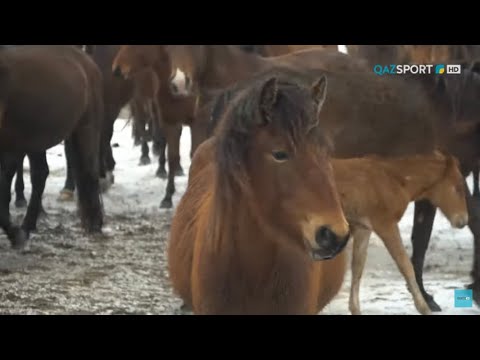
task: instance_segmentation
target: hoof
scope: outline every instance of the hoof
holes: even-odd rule
[[[39,212],[39,217],[40,219],[44,219],[48,217],[48,214],[43,207],[44,206],[42,206]]]
[[[142,156],[140,160],[139,166],[145,166],[151,164],[151,159],[147,156]]]
[[[171,209],[173,206],[172,200],[170,199],[163,199],[160,206],[161,209]]]
[[[22,250],[25,246],[28,240],[28,233],[24,230],[20,228],[15,228],[12,232],[11,236],[9,236],[9,241],[10,239],[12,249],[17,250]]]
[[[16,200],[15,203],[16,208],[25,208],[27,206],[27,202],[25,198],[20,198]]]
[[[168,175],[165,169],[163,168],[158,168],[157,173],[156,171],[156,176],[162,179],[167,179]]]
[[[175,172],[175,176],[181,177],[186,175],[185,174],[185,173],[182,167],[179,167]]]
[[[65,189],[61,191],[59,196],[58,201],[65,202],[70,202],[74,200],[74,192],[70,190]]]
[[[191,306],[190,306],[184,302],[183,302],[181,306],[180,305],[180,310],[186,312],[191,312],[193,310]]]
[[[435,301],[432,296],[428,295],[425,299],[428,305],[429,309],[433,312],[441,312],[442,310],[438,304]]]

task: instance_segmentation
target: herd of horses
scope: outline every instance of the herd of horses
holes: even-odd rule
[[[82,225],[89,234],[101,234],[104,219],[101,193],[113,185],[115,164],[111,143],[114,124],[122,108],[129,105],[132,113],[135,142],[142,145],[141,166],[150,163],[148,142],[153,140],[153,150],[159,157],[158,176],[168,180],[160,207],[171,208],[176,176],[185,175],[180,165],[180,140],[183,125],[191,127],[192,147],[187,189],[176,208],[169,237],[168,268],[173,290],[195,314],[317,314],[337,295],[345,279],[348,241],[352,241],[352,279],[349,307],[352,314],[360,314],[359,289],[371,233],[375,232],[382,240],[405,279],[417,310],[422,314],[442,310],[423,286],[423,268],[437,206],[455,228],[469,227],[475,239],[471,288],[475,302],[480,304],[480,192],[478,186],[480,151],[480,58],[480,45],[347,45],[348,55],[338,51],[338,45],[80,45],[46,46],[17,45],[0,48],[0,223],[14,248],[23,248],[43,209],[41,200],[48,174],[46,150],[64,141],[67,175],[59,200],[72,201],[76,190]],[[374,64],[457,63],[464,67],[460,75],[375,75],[372,70]],[[16,173],[16,206],[26,205],[23,189],[23,157],[30,158],[32,193],[22,226],[12,224],[9,213],[12,179]],[[410,202],[415,202],[412,237],[413,253],[409,259],[397,226]],[[474,194],[470,193],[464,178],[474,172]]]

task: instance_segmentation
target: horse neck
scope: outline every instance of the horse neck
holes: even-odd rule
[[[269,62],[257,54],[251,53],[247,53],[234,46],[228,45],[206,45],[206,61],[205,68],[201,77],[201,81],[206,88],[223,88],[243,79],[257,72],[265,69],[269,66]]]
[[[423,199],[426,191],[430,189],[442,179],[445,174],[446,168],[446,161],[427,155],[418,155],[413,157],[386,160],[382,161],[382,166],[386,169],[401,182],[403,183],[404,187],[410,196],[410,201],[415,201]]]

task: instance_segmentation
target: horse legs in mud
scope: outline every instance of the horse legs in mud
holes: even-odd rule
[[[46,151],[30,153],[28,155],[30,163],[31,180],[32,186],[32,191],[26,214],[23,222],[22,227],[26,232],[28,237],[30,232],[35,231],[37,226],[37,220],[43,209],[42,206],[42,198],[45,188],[46,181],[49,174],[49,169],[46,156]]]
[[[27,206],[27,201],[24,194],[24,188],[25,190],[24,181],[24,176],[23,159],[19,164],[19,165],[16,172],[15,191],[16,196],[15,205],[18,208],[23,208]]]
[[[120,112],[107,109],[105,113],[106,114],[102,130],[100,149],[100,160],[99,164],[100,168],[100,186],[102,192],[106,192],[114,183],[114,177],[113,173],[116,163],[113,157],[113,151],[111,146],[111,142],[113,137],[114,127],[115,122]]]
[[[67,147],[65,141],[64,149],[66,161],[67,174],[65,183],[64,188],[60,191],[59,201],[73,201],[74,197],[75,188],[75,184],[73,170],[73,166],[72,151],[71,147]]]
[[[180,140],[182,129],[182,124],[175,125],[165,124],[163,128],[167,141],[168,153],[168,164],[169,168],[167,184],[165,196],[161,203],[160,208],[165,209],[169,209],[173,207],[172,197],[175,192],[175,176],[177,173],[178,166],[180,165]]]
[[[0,227],[5,231],[11,244],[12,248],[17,249],[23,248],[27,241],[28,237],[24,230],[19,227],[12,224],[11,221],[9,208],[11,199],[11,186],[14,175],[18,168],[19,165],[23,160],[26,154],[22,153],[7,153],[5,152],[0,154],[0,166],[2,170],[0,173]]]
[[[437,312],[441,310],[440,306],[436,303],[431,295],[426,292],[423,283],[423,271],[425,256],[429,243],[436,212],[436,208],[427,200],[423,200],[415,202],[414,221],[411,239],[413,248],[411,260],[414,268],[416,281],[424,298],[428,305],[431,311]]]

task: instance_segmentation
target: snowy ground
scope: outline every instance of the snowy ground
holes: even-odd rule
[[[133,148],[130,125],[119,119],[112,142],[118,144],[114,151],[117,167],[115,173],[116,183],[103,199],[106,213],[107,238],[93,239],[86,238],[79,227],[74,204],[57,203],[57,196],[64,183],[65,163],[62,145],[48,151],[50,172],[44,197],[44,206],[49,216],[39,222],[39,232],[34,235],[28,248],[20,254],[10,250],[7,238],[0,234],[0,313],[27,314],[181,314],[179,307],[181,302],[172,293],[168,280],[165,255],[166,243],[172,212],[158,209],[166,182],[155,177],[156,158],[150,166],[139,167],[140,148]],[[427,255],[424,280],[426,285],[444,311],[440,314],[480,314],[479,308],[454,309],[454,289],[463,287],[468,283],[472,260],[472,237],[469,230],[452,230],[441,214],[436,220],[430,249]],[[371,241],[367,264],[360,292],[361,308],[365,314],[417,314],[403,279],[382,244],[375,236]],[[348,295],[350,278],[348,274],[341,294],[325,309],[324,314],[348,314]],[[189,129],[185,128],[182,138],[182,165],[187,173],[189,165],[190,137]],[[413,207],[410,207],[400,225],[409,252]],[[187,178],[176,178],[177,193],[174,198],[175,206],[185,190]],[[19,222],[24,212],[11,207],[15,221]],[[27,197],[30,191],[28,169],[25,176]]]

